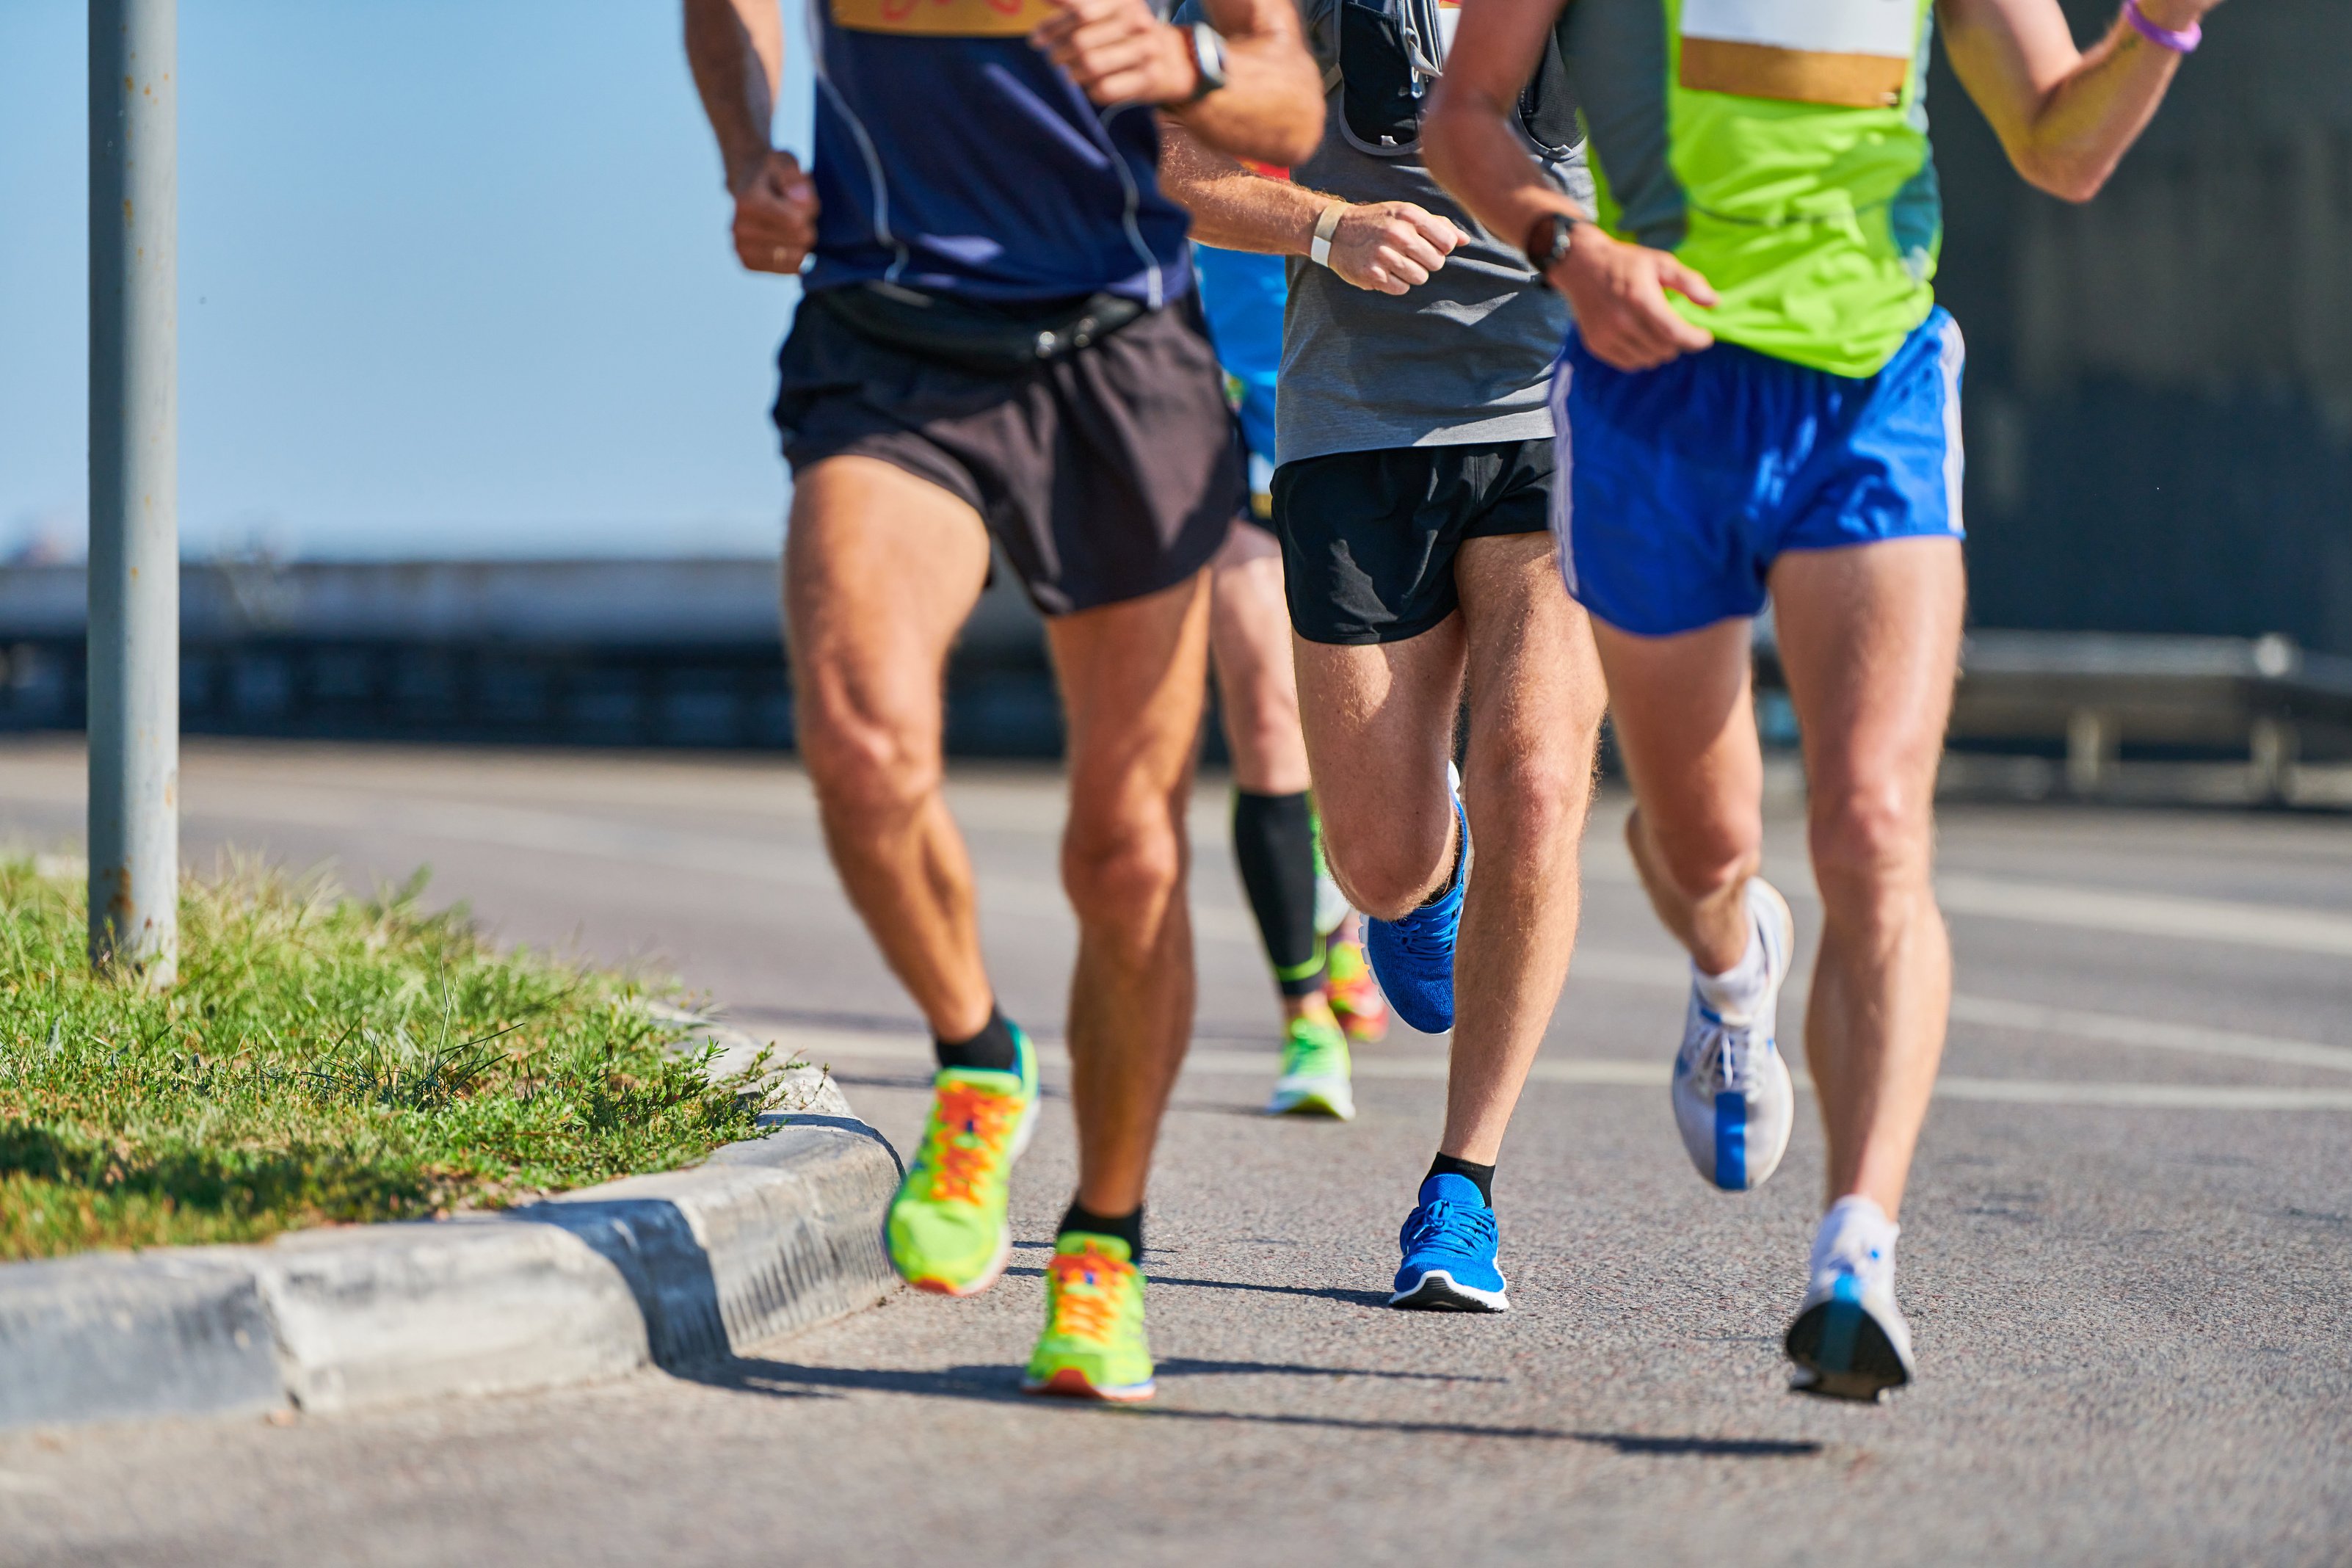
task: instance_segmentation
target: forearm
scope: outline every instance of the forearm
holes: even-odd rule
[[[2018,144],[2008,148],[2014,163],[2030,181],[2053,194],[2074,200],[2086,200],[2101,187],[2153,117],[2177,71],[2180,57],[2143,38],[2119,18],[2101,42],[2083,57],[2077,69],[2049,91],[2039,112]]]
[[[1424,153],[1433,176],[1489,232],[1517,246],[1542,216],[1553,213],[1591,216],[1547,177],[1509,126],[1506,107],[1475,89],[1451,90],[1442,77],[1422,132]]]
[[[685,45],[698,92],[719,145],[728,189],[737,193],[759,168],[770,150],[775,88],[782,70],[782,16],[774,5],[758,0],[684,0]]]
[[[2144,37],[2120,15],[2101,40],[2086,52],[2078,50],[2056,0],[1940,0],[1939,14],[1948,54],[1963,84],[1995,129],[2014,165],[2030,183],[2063,198],[2081,202],[2095,195],[2151,119],[2179,66],[2179,55]],[[2183,31],[2212,7],[2213,0],[2141,0],[2142,13],[2159,26]]]
[[[1165,126],[1160,177],[1162,190],[1191,213],[1193,238],[1202,243],[1232,250],[1276,255],[1309,255],[1317,222],[1335,199],[1288,182],[1258,174],[1223,153],[1204,146],[1181,126]]]
[[[1305,161],[1314,153],[1323,132],[1324,99],[1320,76],[1307,51],[1290,0],[1269,5],[1250,0],[1208,0],[1203,8],[1225,39],[1227,85],[1192,103],[1171,106],[1166,111],[1207,146],[1234,156],[1286,166]]]

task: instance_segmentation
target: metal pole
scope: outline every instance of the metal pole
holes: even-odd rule
[[[158,987],[174,980],[177,956],[178,552],[176,524],[176,0],[89,0],[89,536],[88,665],[89,946],[94,965],[117,964]]]

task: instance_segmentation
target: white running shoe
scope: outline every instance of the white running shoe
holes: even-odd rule
[[[1883,1392],[1909,1384],[1916,1371],[1908,1327],[1895,1300],[1892,1242],[1874,1245],[1855,1226],[1832,1234],[1832,1220],[1824,1220],[1824,1235],[1816,1242],[1807,1295],[1784,1340],[1787,1354],[1797,1365],[1790,1389],[1824,1397],[1874,1403]]]
[[[1786,1150],[1793,1122],[1794,1093],[1790,1073],[1776,1045],[1775,1022],[1779,992],[1791,966],[1793,920],[1783,898],[1759,877],[1748,884],[1747,903],[1764,948],[1768,974],[1758,1004],[1746,1017],[1727,1017],[1707,1007],[1694,981],[1682,1047],[1676,1060],[1670,1093],[1685,1149],[1700,1174],[1724,1191],[1742,1191],[1759,1186],[1773,1173]]]

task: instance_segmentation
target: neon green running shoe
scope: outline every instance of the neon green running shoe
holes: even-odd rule
[[[1032,1137],[1039,1096],[1034,1050],[1024,1032],[1015,1026],[1016,1071],[945,1067],[935,1075],[935,1100],[920,1146],[888,1210],[884,1235],[893,1267],[909,1284],[927,1291],[958,1297],[975,1295],[996,1281],[1011,1258],[1012,1238],[1006,1216],[1010,1170]]]
[[[1288,1023],[1281,1072],[1266,1108],[1267,1113],[1324,1116],[1347,1121],[1355,1115],[1350,1081],[1350,1057],[1347,1038],[1337,1024],[1298,1017]]]
[[[1145,1277],[1131,1258],[1126,1240],[1090,1233],[1066,1232],[1058,1237],[1046,1278],[1046,1323],[1027,1366],[1022,1388],[1029,1394],[1126,1403],[1149,1399],[1154,1392],[1153,1366],[1145,1332]]]

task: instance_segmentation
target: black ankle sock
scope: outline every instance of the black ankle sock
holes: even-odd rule
[[[1143,1253],[1142,1236],[1143,1211],[1140,1206],[1125,1216],[1113,1217],[1094,1214],[1074,1199],[1064,1215],[1056,1235],[1076,1232],[1118,1237],[1129,1246],[1130,1260],[1139,1261]]]
[[[1316,879],[1313,815],[1307,794],[1269,795],[1236,791],[1233,817],[1233,843],[1239,871],[1281,994],[1292,997],[1312,994],[1325,984],[1323,944],[1315,926]]]
[[[1453,1174],[1468,1179],[1475,1184],[1487,1207],[1492,1208],[1492,1183],[1496,1167],[1492,1164],[1479,1164],[1441,1153],[1434,1157],[1424,1180],[1441,1174]]]
[[[992,1004],[988,1021],[979,1033],[965,1041],[952,1042],[935,1038],[935,1053],[939,1067],[960,1068],[1013,1071],[1017,1066],[1017,1048],[1011,1024]]]

